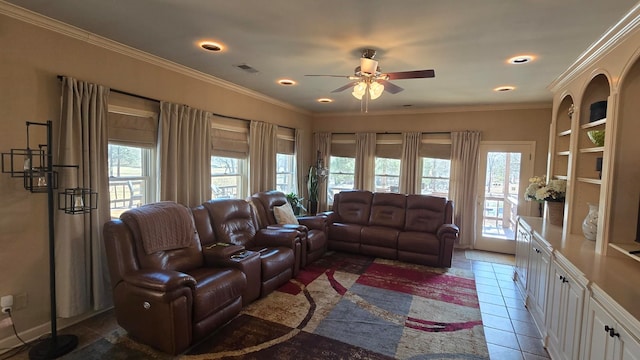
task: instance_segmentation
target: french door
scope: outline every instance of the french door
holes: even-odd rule
[[[474,246],[476,249],[511,254],[515,253],[515,226],[518,214],[529,215],[530,204],[525,203],[523,194],[528,184],[528,179],[533,176],[533,168],[535,149],[535,142],[482,142],[479,148],[480,152],[480,158],[478,172],[478,189],[476,235]]]

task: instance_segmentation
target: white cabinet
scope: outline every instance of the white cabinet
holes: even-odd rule
[[[526,296],[527,275],[529,264],[529,254],[531,239],[531,230],[525,221],[519,220],[517,225],[516,242],[515,269],[515,281],[522,295]]]
[[[563,258],[561,254],[556,254],[552,261],[550,273],[548,298],[546,315],[547,335],[547,349],[553,359],[580,359],[579,355],[584,302],[587,280],[584,276],[576,271],[570,263]]]
[[[550,264],[551,250],[541,238],[534,232],[530,247],[528,282],[527,283],[527,306],[532,315],[535,322],[542,335],[545,336],[545,321],[546,303],[548,280]]]
[[[591,297],[585,315],[586,325],[584,329],[583,344],[583,351],[581,355],[581,359],[605,360],[640,360],[640,341],[631,334],[640,334],[640,329],[628,330],[621,323],[623,318],[617,316],[613,316],[597,299]]]

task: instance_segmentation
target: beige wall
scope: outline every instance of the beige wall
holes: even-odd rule
[[[270,122],[305,130],[309,142],[311,138],[311,117],[303,112],[280,106],[220,87],[215,84],[144,62],[100,47],[4,16],[0,16],[0,152],[7,152],[13,148],[24,148],[26,144],[26,121],[42,121],[59,119],[60,83],[56,75],[65,75],[152,98],[180,103],[226,115]],[[20,332],[46,323],[49,319],[48,250],[46,200],[46,194],[32,194],[23,189],[21,180],[0,173],[0,295],[27,293],[28,304],[25,309],[14,311],[14,318]],[[11,336],[12,330],[3,326],[0,330],[0,341]]]
[[[57,120],[59,115],[60,87],[56,75],[65,75],[152,98],[180,103],[226,115],[271,122],[305,130],[309,145],[313,131],[351,132],[360,131],[374,131],[378,132],[476,130],[482,131],[484,140],[531,140],[537,143],[535,174],[545,173],[550,116],[550,109],[487,111],[466,111],[390,116],[365,115],[312,117],[305,113],[277,105],[220,87],[208,81],[198,79],[66,36],[1,15],[0,17],[0,151],[5,152],[12,148],[25,148],[25,121]],[[49,318],[46,212],[46,197],[42,194],[30,194],[22,188],[21,180],[0,173],[0,295],[28,293],[28,306],[14,312],[14,318],[20,330],[31,329],[45,324]],[[9,328],[0,328],[0,340],[10,338],[12,333]]]

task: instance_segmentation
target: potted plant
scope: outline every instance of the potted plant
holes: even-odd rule
[[[295,215],[300,215],[304,212],[306,212],[306,209],[303,204],[303,198],[298,197],[295,193],[291,192],[292,193],[286,194],[286,196],[287,200],[291,206]]]

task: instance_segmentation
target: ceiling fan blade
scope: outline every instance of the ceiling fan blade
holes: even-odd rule
[[[386,74],[389,80],[411,79],[418,78],[431,78],[435,77],[435,72],[432,68],[428,70],[418,70],[412,71],[396,72],[388,73]]]
[[[385,91],[387,91],[392,94],[395,94],[400,92],[404,90],[404,89],[388,81],[384,80],[378,80],[377,82],[381,83],[385,87]]]
[[[354,81],[332,91],[330,92],[333,93],[341,92],[343,91],[350,88],[354,87],[360,81]]]

